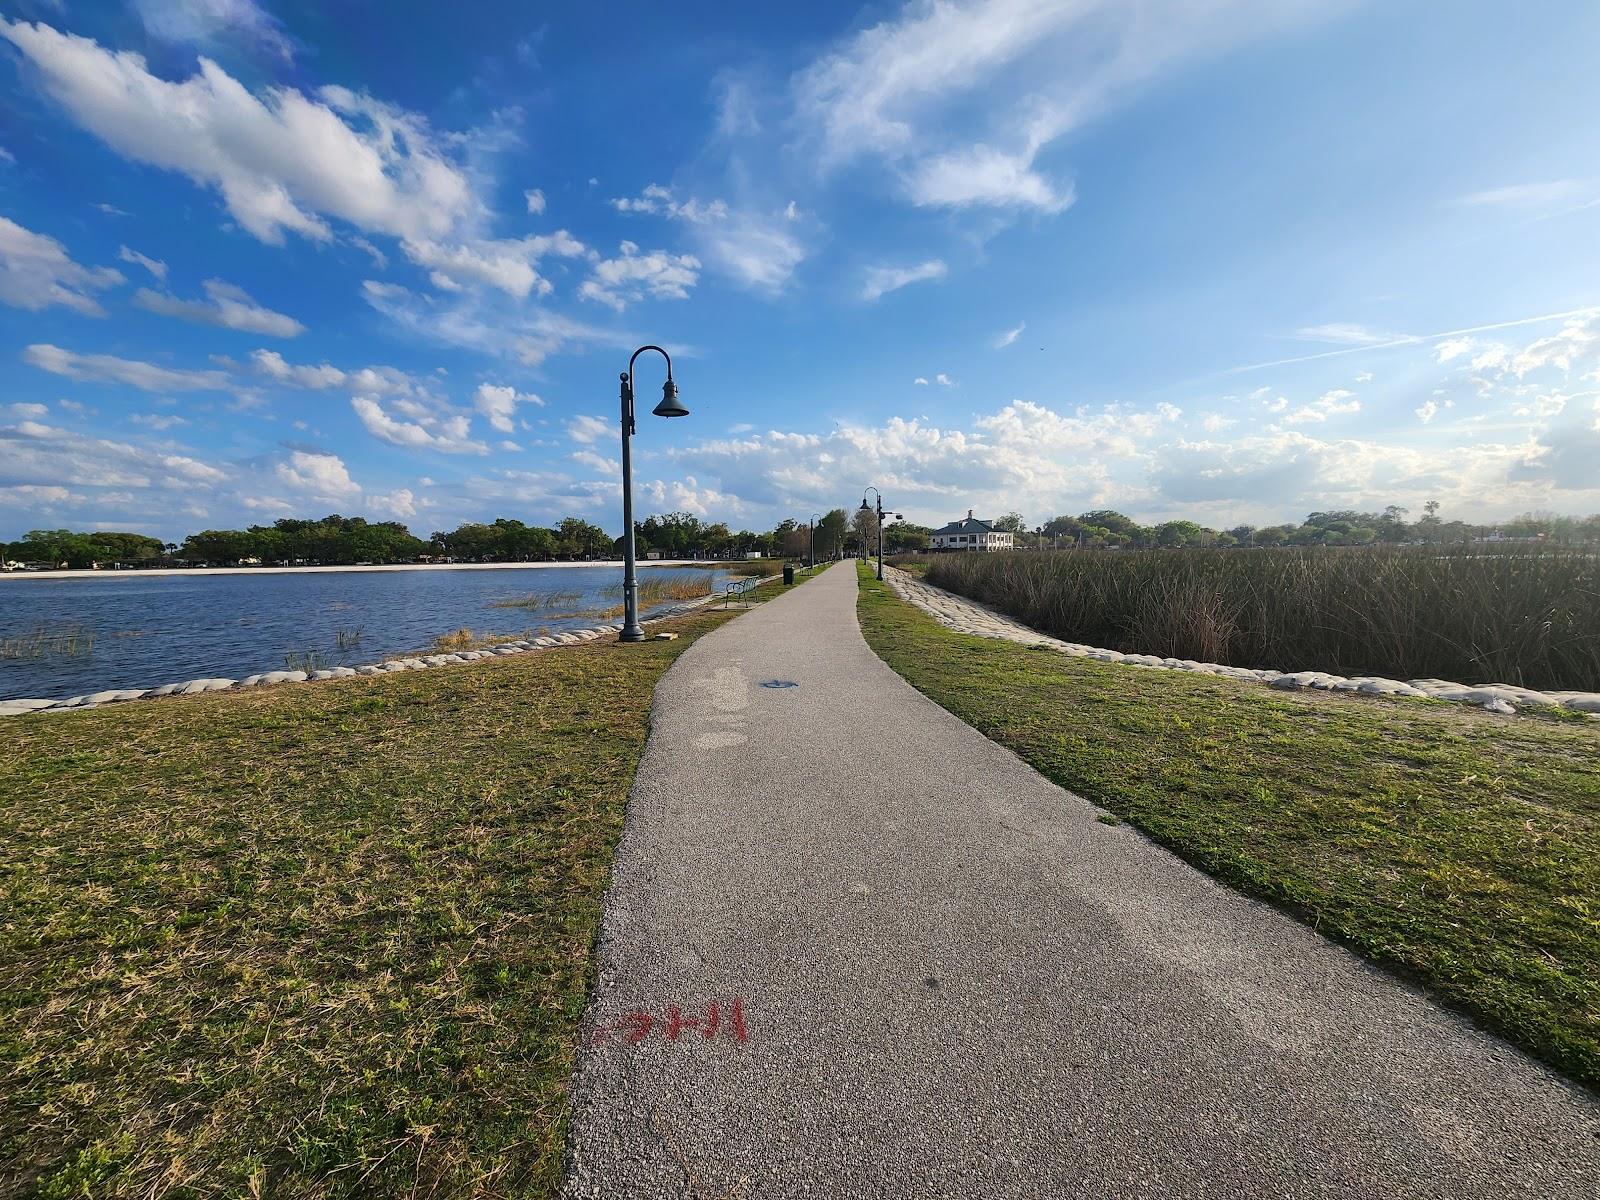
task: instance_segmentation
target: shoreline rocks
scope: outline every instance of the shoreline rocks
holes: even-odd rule
[[[1262,683],[1281,690],[1309,689],[1391,697],[1425,699],[1468,704],[1499,715],[1515,715],[1520,706],[1561,709],[1600,720],[1600,693],[1565,691],[1543,692],[1515,685],[1492,683],[1471,685],[1433,678],[1404,680],[1370,676],[1348,678],[1321,671],[1278,672],[1117,651],[1057,640],[965,597],[937,588],[893,567],[886,567],[885,580],[897,596],[923,611],[948,628],[971,635],[1011,641],[1071,656],[1144,668],[1187,671]]]

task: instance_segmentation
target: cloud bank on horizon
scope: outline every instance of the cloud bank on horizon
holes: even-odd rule
[[[404,520],[423,533],[470,519],[582,517],[619,527],[615,377],[641,342],[671,348],[690,421],[642,421],[635,454],[642,504],[755,528],[847,502],[872,483],[911,519],[937,524],[967,509],[1048,517],[1111,506],[1146,520],[1277,523],[1316,509],[1441,505],[1461,519],[1600,510],[1600,154],[1585,114],[1600,108],[1600,9],[1567,0],[1513,17],[1488,0],[1453,6],[1448,19],[1354,0],[1172,0],[1138,9],[1112,0],[915,0],[867,19],[852,5],[734,13],[704,31],[642,5],[631,17],[642,44],[678,52],[633,55],[626,80],[591,68],[614,49],[605,14],[563,13],[540,22],[512,4],[420,15],[392,52],[322,44],[267,1],[137,0],[91,12],[33,3],[0,20],[0,363],[0,539],[39,527],[126,528],[164,535],[335,511]]]

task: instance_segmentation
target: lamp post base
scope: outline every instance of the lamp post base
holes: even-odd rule
[[[624,628],[618,635],[619,642],[628,643],[637,643],[646,640],[646,636],[642,628],[636,625],[631,627]]]

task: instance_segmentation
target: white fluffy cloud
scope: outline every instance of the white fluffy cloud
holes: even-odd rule
[[[991,344],[994,349],[1002,349],[1013,345],[1026,327],[1026,323],[1022,322],[1015,327],[1005,331],[996,337]]]
[[[504,433],[514,433],[514,417],[517,406],[524,403],[542,407],[545,402],[534,393],[520,393],[510,386],[480,383],[474,395],[474,405],[487,419],[492,428]]]
[[[388,515],[401,520],[412,518],[418,514],[419,504],[426,505],[408,488],[401,488],[391,493],[370,495],[367,500],[368,508],[376,513]]]
[[[267,515],[303,515],[311,505],[360,506],[363,492],[339,454],[307,448],[293,449],[259,462],[225,463],[210,461],[172,442],[110,439],[25,420],[8,425],[0,421],[0,506],[12,511],[7,518],[23,524],[30,514],[49,510],[55,519],[75,527],[131,527],[175,537],[199,527],[231,527]],[[365,508],[375,514],[409,518],[433,503],[405,487],[390,493],[367,495]]]
[[[886,502],[915,521],[942,522],[970,507],[997,513],[1020,507],[1025,512],[1077,511],[1113,502],[1128,494],[1112,483],[1111,467],[1136,462],[1141,451],[1129,428],[1155,428],[1159,420],[1151,414],[1142,426],[1134,414],[1117,408],[1067,416],[1027,401],[1014,401],[999,411],[973,421],[971,429],[952,429],[897,417],[880,426],[845,425],[823,435],[781,431],[712,441],[671,453],[672,458],[699,479],[752,508],[771,514],[817,505],[834,506],[870,481],[884,488]]]
[[[293,55],[293,46],[277,20],[251,0],[133,0],[147,31],[156,38],[172,43],[206,46],[241,39],[288,61]]]
[[[153,447],[89,436],[28,421],[11,426],[0,426],[0,487],[28,486],[91,489],[111,488],[176,493],[208,492],[229,479],[228,471],[163,446]],[[174,504],[170,498],[159,503]]]
[[[444,238],[477,211],[477,204],[465,174],[447,158],[423,118],[340,87],[323,87],[311,97],[292,87],[269,88],[256,95],[209,58],[200,58],[198,73],[175,83],[152,74],[141,54],[109,51],[88,38],[62,33],[47,25],[0,19],[0,32],[32,63],[44,88],[83,127],[126,158],[181,173],[214,190],[240,226],[262,241],[278,244],[287,231],[322,241],[333,236],[326,218],[340,219],[361,230],[414,239]]]
[[[660,299],[687,299],[689,289],[697,284],[700,261],[691,255],[674,255],[664,251],[641,253],[635,242],[623,241],[617,258],[600,260],[594,264],[591,276],[579,289],[579,296],[605,304],[620,312],[630,303],[649,297]]]
[[[65,503],[82,503],[88,498],[85,494],[72,491],[64,486],[26,485],[6,486],[0,485],[0,508],[22,510],[28,513],[39,511],[53,512]]]
[[[311,390],[346,388],[365,394],[414,398],[426,402],[436,402],[437,398],[426,383],[394,367],[378,365],[346,370],[327,364],[291,364],[275,351],[259,349],[249,355],[250,364],[255,373],[282,385]]]
[[[868,269],[861,294],[862,299],[873,303],[884,295],[915,283],[942,279],[949,273],[944,261],[934,259],[910,266],[877,265]]]
[[[219,370],[189,370],[168,368],[141,361],[100,354],[84,355],[49,344],[32,344],[25,349],[22,357],[29,364],[55,374],[82,381],[126,384],[147,391],[223,391],[233,389],[226,374]]]
[[[566,424],[567,433],[572,440],[587,445],[611,435],[613,428],[611,424],[600,418],[589,415],[581,415],[570,418]]]
[[[909,198],[915,205],[956,208],[983,206],[1037,210],[1049,214],[1062,212],[1076,200],[1072,183],[1052,183],[1032,168],[1036,150],[1008,153],[986,146],[976,146],[927,157],[906,171],[905,186]]]
[[[897,176],[912,203],[953,207],[976,206],[1058,212],[1072,202],[1072,186],[1040,168],[1038,160],[1052,143],[1175,66],[1337,7],[1331,0],[1214,0],[1206,4],[1164,6],[1157,17],[1121,0],[916,0],[896,14],[851,36],[795,76],[792,86],[797,121],[825,169],[863,158],[880,160]]]
[[[140,289],[132,300],[137,306],[159,314],[240,331],[289,338],[294,337],[305,331],[305,326],[293,318],[260,305],[241,288],[218,279],[208,279],[202,284],[207,300],[184,300],[148,289]]]
[[[1534,341],[1522,349],[1511,362],[1510,368],[1519,378],[1542,368],[1552,367],[1563,372],[1569,372],[1582,363],[1600,354],[1600,309],[1569,318],[1557,333]]]
[[[1536,440],[1451,446],[1424,449],[1360,438],[1320,439],[1298,431],[1282,430],[1225,443],[1180,441],[1157,448],[1152,455],[1149,478],[1158,510],[1226,523],[1237,520],[1278,523],[1317,509],[1375,509],[1392,502],[1416,508],[1428,499],[1440,499],[1451,512],[1485,519],[1540,506],[1551,498],[1550,480],[1515,480],[1541,449]]]
[[[0,303],[35,311],[58,304],[88,316],[105,316],[104,310],[92,294],[124,281],[122,274],[113,268],[81,266],[72,260],[61,243],[50,237],[32,232],[4,217],[0,217]]]
[[[658,510],[689,513],[705,518],[715,514],[737,517],[746,508],[739,498],[712,487],[703,485],[692,475],[680,480],[664,481],[647,481],[640,486],[641,495],[651,507]]]
[[[708,224],[728,218],[730,212],[728,205],[720,199],[704,202],[692,197],[685,201],[678,201],[672,189],[653,183],[646,186],[638,198],[614,198],[610,203],[617,211],[625,213],[644,213],[667,216],[694,224]]]
[[[124,245],[119,248],[119,259],[124,262],[142,267],[158,280],[165,281],[168,271],[167,264],[163,261],[149,257]]]
[[[599,474],[620,476],[620,461],[616,458],[604,455],[592,449],[583,449],[572,453],[568,457],[573,461]]]
[[[1333,389],[1323,394],[1316,400],[1282,416],[1280,423],[1284,426],[1326,422],[1330,417],[1357,413],[1361,408],[1360,401],[1351,392],[1341,389]]]
[[[680,201],[672,189],[650,183],[639,197],[613,199],[610,204],[623,213],[659,215],[684,223],[700,256],[714,269],[744,287],[767,292],[781,291],[809,253],[800,236],[801,215],[793,202],[774,214],[756,207],[734,208],[720,198],[704,202],[693,196]]]
[[[349,498],[360,493],[361,489],[350,476],[346,465],[338,455],[297,450],[292,452],[287,460],[276,465],[275,474],[281,482],[311,498],[335,501]]]
[[[163,432],[190,424],[187,419],[175,414],[151,413],[134,413],[127,418],[130,423]]]
[[[530,215],[540,215],[546,210],[546,199],[541,189],[531,189],[524,192],[527,211]]]
[[[351,406],[364,426],[374,437],[394,445],[411,448],[429,449],[454,454],[488,454],[488,446],[470,437],[470,419],[461,413],[439,414],[430,412],[420,405],[411,407],[401,415],[410,419],[398,419],[390,414],[375,395],[356,395],[351,398]]]
[[[341,386],[346,380],[346,372],[327,364],[315,365],[290,365],[278,352],[261,349],[253,352],[250,357],[257,372],[277,382],[301,388],[322,389]]]
[[[541,296],[550,294],[554,286],[538,272],[536,265],[544,256],[581,257],[588,249],[563,229],[553,234],[503,240],[476,240],[453,244],[421,239],[403,241],[402,250],[409,259],[430,272],[430,280],[435,286],[447,291],[459,290],[463,286],[486,285],[521,299],[534,292]]]
[[[409,335],[418,339],[514,360],[527,365],[536,365],[553,353],[597,346],[629,351],[639,343],[628,332],[594,326],[541,307],[517,307],[491,302],[470,292],[453,297],[424,296],[400,286],[367,279],[362,285],[362,298]]]

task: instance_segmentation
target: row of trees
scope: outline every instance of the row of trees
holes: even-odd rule
[[[84,569],[99,563],[146,563],[159,560],[176,548],[163,543],[158,539],[138,534],[105,531],[79,533],[63,530],[32,530],[17,542],[0,543],[0,556],[7,561]]]
[[[434,531],[425,542],[397,521],[375,522],[335,514],[319,519],[285,519],[240,530],[203,530],[176,544],[137,534],[108,532],[32,531],[15,543],[0,543],[0,553],[6,561],[30,565],[74,568],[169,565],[309,565],[384,564],[421,561],[513,562],[610,558],[621,554],[621,539],[578,517],[567,517],[551,528],[506,518],[487,523],[468,522],[448,531]],[[655,553],[664,558],[739,559],[750,553],[807,557],[814,546],[819,561],[844,553],[848,526],[843,508],[824,515],[813,532],[809,524],[788,519],[767,532],[733,531],[724,523],[707,523],[688,513],[653,515],[635,526],[636,549],[641,556]]]
[[[241,530],[208,530],[190,535],[180,546],[135,533],[36,530],[0,548],[6,562],[77,568],[119,565],[262,563],[266,565],[388,563],[444,559],[475,562],[508,562],[610,558],[621,553],[620,541],[595,524],[572,516],[549,528],[506,518],[433,532],[425,542],[397,521],[374,522],[335,514],[316,520],[286,519]],[[1298,524],[1216,530],[1183,519],[1146,526],[1115,510],[1096,510],[1075,516],[1057,516],[1029,530],[1020,513],[1008,513],[994,524],[1017,535],[1017,545],[1154,548],[1435,543],[1460,543],[1497,535],[1571,544],[1600,542],[1600,514],[1582,518],[1532,512],[1491,527],[1441,519],[1434,501],[1414,523],[1405,508],[1393,505],[1377,513],[1344,510],[1312,513]],[[835,508],[813,522],[786,520],[767,532],[737,531],[720,522],[707,523],[688,513],[655,514],[636,524],[636,547],[641,556],[654,552],[665,558],[728,559],[752,554],[825,559],[877,549],[876,515],[870,511]],[[931,528],[893,520],[883,530],[887,553],[918,552],[928,547]]]
[[[413,536],[404,525],[392,521],[371,523],[360,517],[343,517],[336,514],[317,520],[281,519],[268,526],[256,525],[243,530],[206,530],[189,536],[171,555],[179,562],[231,565],[246,561],[273,564],[315,563],[319,564],[388,563],[413,560],[428,552],[428,544]]]
[[[635,525],[636,552],[642,555],[655,554],[668,559],[740,559],[748,554],[808,556],[814,539],[818,559],[833,558],[842,546],[846,524],[844,511],[836,508],[814,525],[787,519],[768,531],[732,530],[725,522],[705,522],[692,514],[680,512],[650,516]],[[550,530],[503,518],[490,524],[467,523],[452,531],[433,533],[429,548],[435,555],[470,561],[523,561],[558,558],[614,557],[621,553],[621,538],[614,538],[599,527],[576,518],[567,518]]]
[[[1144,526],[1116,510],[1094,510],[1075,517],[1058,515],[1029,532],[1020,514],[1010,512],[996,524],[1018,534],[1018,544],[1058,545],[1064,542],[1090,547],[1179,548],[1183,547],[1282,546],[1463,543],[1499,537],[1535,539],[1568,544],[1600,542],[1600,514],[1582,518],[1532,512],[1499,524],[1484,525],[1441,519],[1437,501],[1426,503],[1422,516],[1412,523],[1408,509],[1394,504],[1377,513],[1343,510],[1310,513],[1301,523],[1258,527],[1244,524],[1223,530],[1212,529],[1184,519]]]

